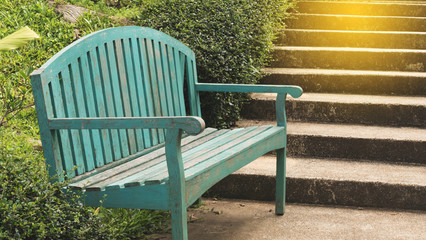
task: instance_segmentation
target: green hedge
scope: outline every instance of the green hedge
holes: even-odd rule
[[[261,69],[271,58],[271,50],[276,30],[283,26],[282,20],[287,17],[287,9],[293,6],[293,1],[271,0],[166,0],[162,1],[154,1],[143,9],[138,24],[156,29],[169,34],[188,45],[196,53],[199,82],[230,83],[237,83],[250,84],[257,83],[262,76]],[[202,95],[202,107],[203,117],[206,121],[207,125],[221,128],[232,126],[238,119],[242,104],[248,98],[243,94],[215,93]]]

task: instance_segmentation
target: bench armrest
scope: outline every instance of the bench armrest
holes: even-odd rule
[[[277,93],[276,104],[276,117],[277,125],[285,127],[287,123],[285,111],[285,104],[286,94],[290,94],[293,98],[297,98],[301,96],[303,92],[302,88],[298,86],[286,85],[262,85],[240,84],[223,84],[201,83],[196,83],[195,87],[197,91],[205,91],[228,92],[235,92],[268,93]]]
[[[48,120],[48,125],[50,129],[126,129],[149,128],[178,129],[181,129],[192,135],[196,135],[204,130],[205,126],[204,120],[198,117],[194,117],[190,116],[191,117],[116,117],[82,118],[54,118]]]
[[[205,91],[228,92],[235,92],[258,93],[279,93],[290,94],[293,98],[297,98],[301,96],[303,91],[299,86],[287,85],[263,85],[241,84],[224,84],[202,83],[196,83],[195,88],[198,91]]]

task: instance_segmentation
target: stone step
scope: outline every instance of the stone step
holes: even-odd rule
[[[296,29],[285,29],[287,30],[282,30],[276,42],[277,45],[296,46],[330,47],[345,47],[368,48],[384,48],[407,49],[426,49],[426,32],[402,32],[380,31],[351,31],[329,30]]]
[[[286,103],[287,119],[293,121],[359,124],[365,124],[389,126],[406,126],[426,128],[426,97],[377,96],[363,95],[329,94],[313,93],[304,93],[300,98],[294,99],[290,97]],[[245,105],[242,111],[242,117],[246,119],[275,120],[275,104],[276,94],[260,93],[251,94],[252,100],[249,104]]]
[[[349,161],[336,159],[294,158],[287,158],[287,194],[286,198],[288,202],[293,203],[326,204],[351,206],[408,209],[426,210],[426,165],[405,165],[370,162]],[[275,171],[276,161],[275,156],[267,155],[262,157],[221,181],[209,190],[209,194],[227,198],[247,199],[273,201],[275,190]]]
[[[407,127],[393,127],[339,124],[310,123],[302,122],[288,122],[288,156],[303,157],[330,158],[340,158],[364,160],[372,160],[382,162],[392,162],[426,164],[426,129]],[[237,127],[246,127],[256,125],[275,125],[275,121],[271,121],[249,120],[245,119],[237,122]]]
[[[338,70],[324,69],[288,68],[267,68],[262,71],[269,75],[261,80],[261,84],[288,85],[298,85],[302,87],[305,92],[334,93],[342,93],[382,95],[411,95],[426,96],[426,72],[403,72],[381,71]]]
[[[278,46],[274,48],[274,57],[275,61],[271,62],[270,66],[274,68],[314,68],[337,69],[370,70],[410,71],[421,72],[426,71],[425,64],[426,54],[426,50],[398,49],[353,48],[319,47],[308,47]]]
[[[301,1],[297,3],[297,11],[301,13],[320,14],[354,15],[381,16],[401,16],[422,17],[426,17],[426,4],[419,2],[414,3],[406,2],[350,2],[328,1]]]
[[[424,32],[426,28],[426,17],[411,17],[389,16],[369,16],[347,15],[314,14],[294,14],[295,18],[286,20],[287,28],[294,29],[312,29],[335,30],[367,31],[417,31]]]

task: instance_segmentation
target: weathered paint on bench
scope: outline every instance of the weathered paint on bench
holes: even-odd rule
[[[58,53],[37,70],[32,73],[31,77],[45,158],[51,176],[57,176],[57,180],[71,179],[70,189],[81,192],[87,205],[99,207],[101,199],[103,207],[158,209],[172,210],[172,239],[187,239],[186,209],[214,184],[269,151],[277,149],[277,166],[276,215],[284,214],[285,186],[285,160],[286,138],[285,98],[287,94],[298,97],[302,94],[302,90],[296,86],[207,84],[197,82],[195,55],[190,49],[172,37],[152,29],[137,27],[122,27],[102,30],[91,34],[75,42]],[[229,130],[205,129],[200,110],[199,91],[242,92],[268,92],[277,93],[277,126],[262,126]],[[185,100],[189,104],[189,112],[185,107]]]

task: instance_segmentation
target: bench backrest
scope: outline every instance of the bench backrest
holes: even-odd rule
[[[194,92],[194,84],[197,80],[195,64],[195,56],[192,50],[174,38],[153,29],[137,27],[121,27],[102,30],[91,34],[73,43],[58,53],[31,75],[34,94],[44,152],[51,175],[66,172],[67,177],[73,177],[164,142],[164,130],[63,130],[53,131],[48,128],[47,120],[53,118],[92,117],[134,117],[157,116],[186,116],[185,97],[189,96],[190,115],[200,116],[200,111],[198,95]],[[184,88],[188,90],[187,95],[184,94]]]

